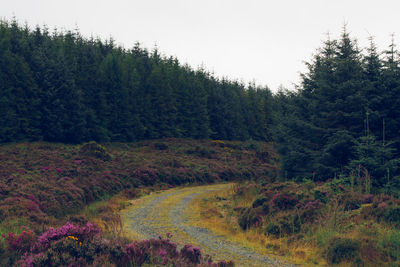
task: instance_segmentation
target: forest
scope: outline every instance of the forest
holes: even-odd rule
[[[324,181],[335,178],[341,178],[352,184],[357,179],[366,181],[367,190],[383,190],[387,193],[398,194],[400,180],[398,175],[400,144],[399,134],[400,110],[400,68],[399,53],[393,40],[387,50],[379,51],[371,37],[369,47],[361,50],[345,29],[338,40],[327,39],[307,65],[308,71],[302,75],[302,81],[296,92],[282,91],[274,96],[274,110],[278,110],[274,115],[279,121],[272,129],[281,156],[282,176],[286,179],[308,179]]]
[[[22,28],[15,21],[10,23],[4,21],[0,22],[1,59],[1,100],[0,142],[31,141],[43,140],[52,142],[77,143],[91,140],[103,142],[108,141],[117,141],[122,142],[171,137],[194,138],[207,138],[231,140],[245,140],[251,138],[257,140],[269,139],[266,127],[272,93],[266,88],[259,88],[253,85],[245,86],[241,83],[224,79],[218,79],[205,70],[194,70],[188,66],[180,64],[177,58],[162,56],[156,48],[151,52],[137,44],[131,50],[116,46],[112,39],[104,41],[92,38],[88,39],[83,37],[77,32],[50,32],[45,28]]]

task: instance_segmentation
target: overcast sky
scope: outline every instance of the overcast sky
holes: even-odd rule
[[[77,25],[83,35],[105,38],[112,36],[118,44],[130,49],[136,41],[151,50],[156,43],[162,54],[175,56],[183,63],[187,63],[195,68],[202,65],[220,77],[242,80],[246,82],[254,81],[260,85],[267,85],[274,91],[281,85],[290,89],[293,83],[299,83],[299,73],[305,71],[304,61],[309,61],[312,55],[325,39],[327,31],[335,38],[339,36],[345,21],[353,38],[357,38],[361,47],[367,44],[369,35],[374,36],[380,50],[386,49],[391,39],[390,35],[394,32],[400,45],[400,1],[396,0],[273,0],[134,0],[16,0],[1,0],[0,17],[4,19],[11,19],[14,15],[22,23],[26,22],[32,27],[45,24],[52,28],[74,30]]]

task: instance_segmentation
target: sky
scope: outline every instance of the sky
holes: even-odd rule
[[[72,30],[79,28],[82,35],[89,37],[112,38],[120,45],[130,49],[137,41],[150,50],[156,46],[165,56],[176,56],[181,63],[186,63],[196,69],[201,66],[218,76],[245,82],[253,82],[261,86],[267,86],[274,92],[281,86],[292,90],[300,81],[300,73],[306,72],[305,62],[310,61],[313,55],[327,37],[328,31],[332,38],[338,38],[345,23],[352,37],[357,38],[360,47],[367,47],[368,37],[373,35],[380,51],[386,49],[390,43],[392,34],[398,37],[396,43],[400,44],[400,1],[396,0],[278,0],[112,0],[1,0],[0,18],[10,20],[14,15],[21,24],[27,22],[30,27],[46,25],[50,28]]]

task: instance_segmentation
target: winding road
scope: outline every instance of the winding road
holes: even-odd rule
[[[203,253],[211,256],[215,260],[225,259],[226,260],[234,260],[236,266],[293,266],[293,265],[282,262],[270,256],[261,254],[230,240],[224,236],[216,235],[206,228],[202,228],[190,225],[190,214],[187,210],[188,204],[199,196],[213,191],[226,190],[230,188],[233,184],[220,184],[218,185],[213,185],[179,188],[173,189],[157,193],[132,201],[133,205],[129,208],[121,212],[125,233],[130,236],[140,239],[156,238],[160,235],[164,235],[168,232],[173,235],[172,240],[182,245],[189,242],[200,247]]]

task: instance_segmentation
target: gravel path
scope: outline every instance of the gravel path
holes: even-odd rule
[[[214,260],[222,259],[235,261],[236,266],[294,266],[279,261],[271,257],[264,255],[242,246],[238,243],[234,243],[223,236],[216,235],[207,229],[193,226],[188,223],[189,219],[184,212],[189,203],[194,200],[196,196],[212,191],[223,190],[230,186],[225,184],[221,185],[201,186],[169,190],[159,194],[151,195],[142,199],[135,208],[123,211],[122,215],[126,231],[130,232],[141,238],[152,238],[164,233],[169,232],[173,234],[172,240],[181,244],[189,242],[198,246],[202,249],[203,253],[211,255]]]

